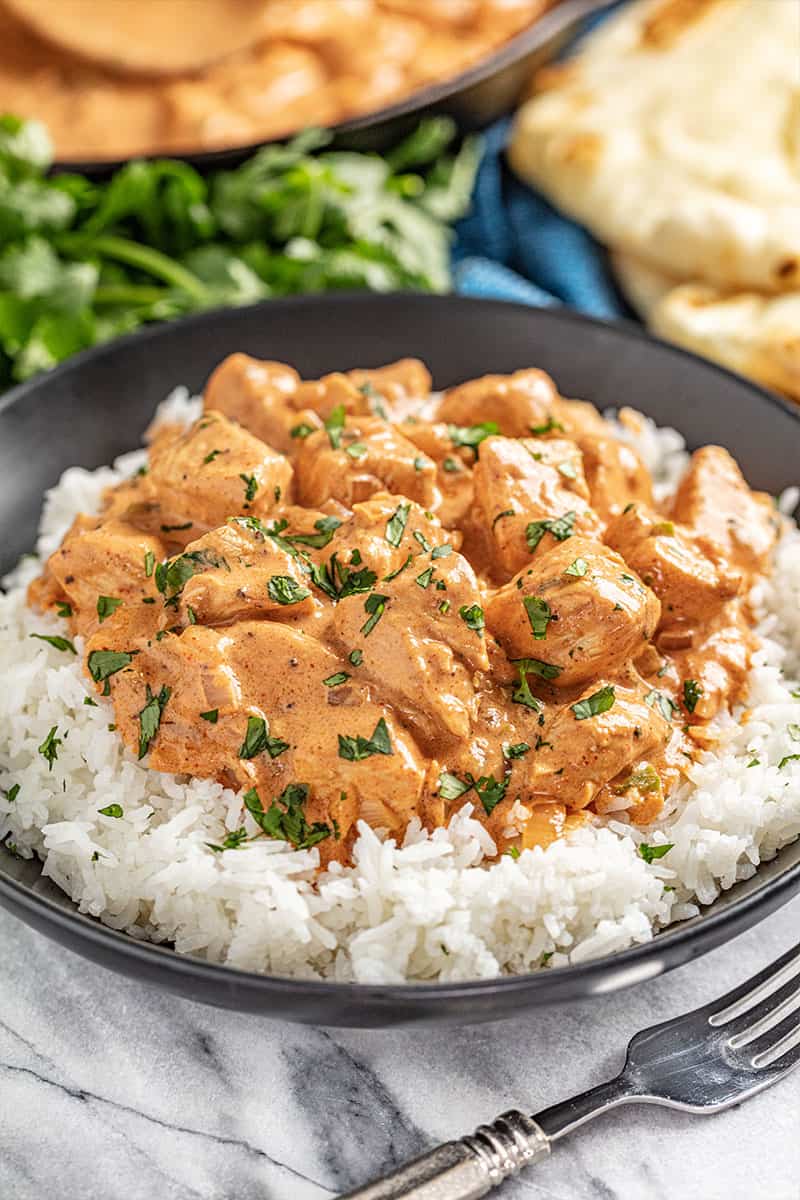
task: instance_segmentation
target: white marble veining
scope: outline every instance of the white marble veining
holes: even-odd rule
[[[206,1008],[139,985],[87,963],[0,912],[0,1195],[5,1200],[316,1200],[338,1194],[422,1150],[429,1141],[460,1135],[512,1105],[532,1112],[614,1074],[629,1036],[639,1028],[705,1002],[797,942],[800,898],[759,926],[689,966],[627,992],[564,1009],[535,1012],[494,1026],[366,1032],[309,1029]],[[512,1200],[761,1200],[797,1200],[800,1195],[800,1071],[726,1115],[701,1118],[649,1107],[622,1109],[561,1144],[552,1158],[497,1194]]]

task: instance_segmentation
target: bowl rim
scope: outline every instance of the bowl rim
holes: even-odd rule
[[[452,76],[426,84],[392,103],[331,125],[320,125],[336,139],[389,124],[446,101],[513,66],[579,21],[614,5],[618,0],[557,0],[538,17],[491,52]],[[244,160],[266,146],[292,138],[301,131],[301,127],[275,136],[208,150],[185,148],[155,151],[134,155],[135,160],[149,161],[167,158],[187,161],[202,173],[225,167],[231,159]],[[54,159],[53,169],[59,172],[75,172],[92,176],[108,174],[132,160],[122,157],[94,158],[68,157]]]
[[[223,986],[227,982],[246,993],[288,998],[300,992],[307,998],[334,999],[355,1005],[370,1000],[411,1010],[433,1000],[459,1000],[478,996],[528,994],[533,1004],[537,987],[548,990],[559,981],[579,977],[587,984],[613,973],[619,976],[650,958],[684,943],[698,953],[721,940],[717,934],[787,902],[800,887],[800,860],[741,896],[731,898],[715,912],[713,904],[697,916],[667,927],[646,942],[579,963],[520,974],[451,982],[364,983],[260,973],[178,952],[167,945],[137,939],[67,905],[72,902],[65,892],[63,903],[51,899],[5,873],[0,855],[0,901],[11,910],[46,919],[47,923],[118,957],[166,969],[167,974]],[[705,358],[647,333],[645,329],[632,321],[598,319],[565,307],[537,308],[519,302],[408,291],[383,295],[357,292],[276,298],[238,309],[212,309],[172,321],[153,324],[75,355],[50,371],[22,383],[0,397],[0,414],[24,400],[30,392],[45,389],[65,376],[79,373],[87,363],[110,358],[126,347],[168,340],[175,328],[201,331],[223,313],[234,319],[236,313],[251,310],[274,311],[274,307],[316,309],[332,305],[343,306],[408,303],[459,308],[478,306],[494,311],[500,320],[507,310],[547,324],[604,329],[624,341],[636,340],[717,374],[791,416],[800,425],[800,406]]]

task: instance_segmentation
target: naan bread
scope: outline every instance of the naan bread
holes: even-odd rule
[[[680,283],[623,253],[613,253],[612,263],[624,292],[654,333],[752,378],[800,402],[800,290],[777,296],[769,296],[754,292],[723,292],[706,284],[694,282]]]
[[[576,58],[539,76],[543,90],[523,106],[517,117],[509,156],[516,171],[606,243],[636,257],[643,264],[683,279],[700,279],[723,290],[795,292],[800,288],[800,4],[795,0],[635,0],[592,35]]]

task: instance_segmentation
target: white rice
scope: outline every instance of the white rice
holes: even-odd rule
[[[32,613],[24,604],[25,584],[41,569],[39,560],[25,559],[0,597],[0,834],[22,856],[40,855],[47,874],[87,913],[135,937],[175,943],[177,950],[254,971],[375,983],[411,980],[462,980],[579,962],[648,940],[667,923],[689,917],[800,835],[800,761],[779,762],[800,750],[800,702],[796,680],[800,661],[800,534],[793,526],[777,550],[776,575],[755,594],[763,645],[753,664],[746,721],[724,718],[722,743],[697,764],[656,825],[644,830],[629,826],[620,812],[585,826],[550,846],[487,862],[496,849],[468,803],[446,828],[428,834],[413,821],[401,846],[360,824],[352,868],[332,867],[317,878],[318,853],[263,839],[219,855],[207,847],[241,825],[257,832],[238,795],[210,781],[159,774],[138,764],[110,728],[114,711],[107,700],[88,707],[83,699],[96,696],[77,658],[28,638],[31,632],[63,633],[63,622]],[[143,459],[139,451],[93,473],[72,467],[46,498],[37,552],[41,559],[54,549],[76,512],[97,510],[102,489],[136,469]],[[646,421],[635,438],[663,493],[670,488],[687,460],[681,437]],[[160,420],[185,421],[193,417],[197,403],[178,389],[161,408]],[[51,771],[38,748],[54,725],[62,742]],[[641,842],[674,844],[666,856],[648,865],[637,851]],[[110,804],[121,805],[121,819],[99,813]]]

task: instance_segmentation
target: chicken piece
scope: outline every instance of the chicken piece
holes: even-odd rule
[[[580,436],[577,441],[582,453],[584,470],[588,484],[592,506],[603,521],[607,522],[623,511],[629,503],[639,501],[651,505],[653,500],[650,475],[638,454],[633,448],[611,436]]]
[[[189,544],[183,554],[168,565],[165,585],[166,601],[177,608],[178,624],[226,625],[241,618],[271,618],[295,623],[312,621],[320,605],[320,592],[314,598],[308,573],[297,551],[278,533],[271,537],[269,530],[277,529],[277,522],[262,523],[248,518],[237,518]]]
[[[227,356],[208,379],[204,395],[204,407],[206,411],[218,412],[238,423],[269,446],[282,453],[289,453],[293,446],[290,431],[304,421],[309,422],[309,414],[300,413],[294,399],[300,380],[298,373],[291,367],[281,363],[255,359],[240,352]],[[310,420],[313,425],[322,425],[316,414],[311,414]]]
[[[475,503],[471,529],[472,541],[470,547],[480,560],[483,556],[475,540],[482,540],[487,561],[498,580],[505,580],[531,561],[535,554],[542,554],[558,540],[568,539],[573,533],[589,538],[599,539],[602,531],[601,522],[583,497],[585,482],[575,467],[575,479],[535,456],[542,452],[537,441],[490,437],[480,444],[478,463],[474,470]]]
[[[523,802],[547,800],[563,803],[570,809],[584,809],[604,785],[635,762],[664,750],[673,737],[673,727],[663,714],[653,692],[632,670],[619,677],[606,676],[593,680],[573,702],[559,710],[542,731],[542,741],[536,753],[528,756],[528,766],[522,793]]]
[[[574,536],[537,555],[531,564],[497,592],[486,607],[486,624],[511,660],[532,659],[551,667],[545,674],[557,688],[573,687],[601,675],[614,675],[654,634],[661,609],[657,597],[629,568],[622,556],[596,542]]]
[[[101,518],[78,517],[60,546],[48,559],[46,574],[56,582],[60,593],[68,600],[73,612],[73,631],[89,639],[99,627],[122,626],[127,630],[134,613],[139,624],[155,624],[154,611],[158,595],[153,576],[156,564],[163,555],[163,543],[116,519],[101,522]]]
[[[479,708],[473,680],[476,671],[488,671],[489,663],[482,633],[483,621],[478,584],[470,564],[448,543],[433,544],[426,539],[427,549],[412,541],[413,549],[402,547],[399,567],[375,580],[372,591],[341,597],[334,611],[330,635],[343,657],[356,654],[355,678],[370,680],[413,728],[420,743],[433,751],[436,741],[445,738],[467,739]],[[369,540],[360,539],[362,562],[374,564],[379,556],[384,527],[382,521]]]
[[[725,563],[717,564],[703,552],[691,530],[661,518],[644,504],[631,504],[609,526],[605,535],[606,542],[621,554],[627,562],[653,590],[661,601],[661,629],[683,622],[692,624],[705,622],[719,612],[724,603],[738,594],[742,584],[741,576]]]
[[[295,464],[298,498],[302,504],[318,506],[333,498],[348,507],[381,491],[400,493],[430,509],[436,507],[440,499],[436,486],[436,464],[391,425],[377,417],[354,417],[347,419],[344,428],[313,433],[302,441]]]
[[[230,517],[238,514],[267,517],[281,501],[289,498],[292,481],[292,468],[288,461],[257,438],[219,413],[207,413],[179,437],[167,442],[157,442],[151,450],[149,479],[160,502],[165,526],[187,526],[193,530],[193,537],[222,524]]]
[[[394,423],[404,420],[407,416],[418,411],[431,392],[431,376],[424,363],[417,359],[405,358],[378,368],[366,370],[358,369],[347,372],[347,376],[367,398],[372,412]]]
[[[525,437],[547,430],[559,416],[559,397],[552,379],[541,370],[527,368],[508,375],[489,375],[467,382],[447,391],[438,406],[437,419],[457,426],[468,427],[494,422],[497,432],[507,437]]]
[[[749,577],[754,573],[764,571],[777,536],[779,521],[771,499],[768,495],[751,491],[743,477],[737,463],[725,449],[715,446],[707,446],[695,452],[688,468],[680,482],[673,505],[673,517],[691,527],[700,546],[719,566],[737,568]]]
[[[382,705],[373,700],[370,689],[353,678],[334,683],[349,665],[303,632],[278,623],[242,621],[219,631],[197,625],[165,638],[135,658],[130,668],[111,677],[118,724],[128,748],[138,753],[142,731],[140,715],[150,695],[164,699],[155,733],[145,747],[152,769],[219,779],[232,787],[256,787],[264,808],[289,784],[304,784],[310,789],[304,811],[307,821],[327,821],[342,810],[340,803],[343,792],[354,801],[353,814],[400,834],[420,806],[427,765],[411,737]]]
[[[447,529],[460,526],[472,504],[474,495],[472,469],[476,455],[470,450],[455,448],[448,425],[441,422],[432,423],[408,419],[398,427],[403,435],[437,465],[437,485],[440,497],[436,510],[437,515]]]
[[[457,549],[458,538],[444,530],[436,516],[401,495],[392,495],[384,492],[373,495],[369,500],[354,504],[350,518],[335,531],[332,541],[317,558],[320,562],[329,563],[335,554],[340,564],[350,563],[359,569],[363,567],[376,576],[376,585],[381,585],[403,565],[409,557],[447,544]]]
[[[724,606],[716,616],[710,617],[694,634],[686,648],[673,647],[668,650],[681,681],[677,697],[690,720],[704,722],[711,720],[725,705],[732,705],[742,700],[748,681],[751,659],[758,642],[740,602],[734,601]],[[656,641],[660,648],[664,634]]]

